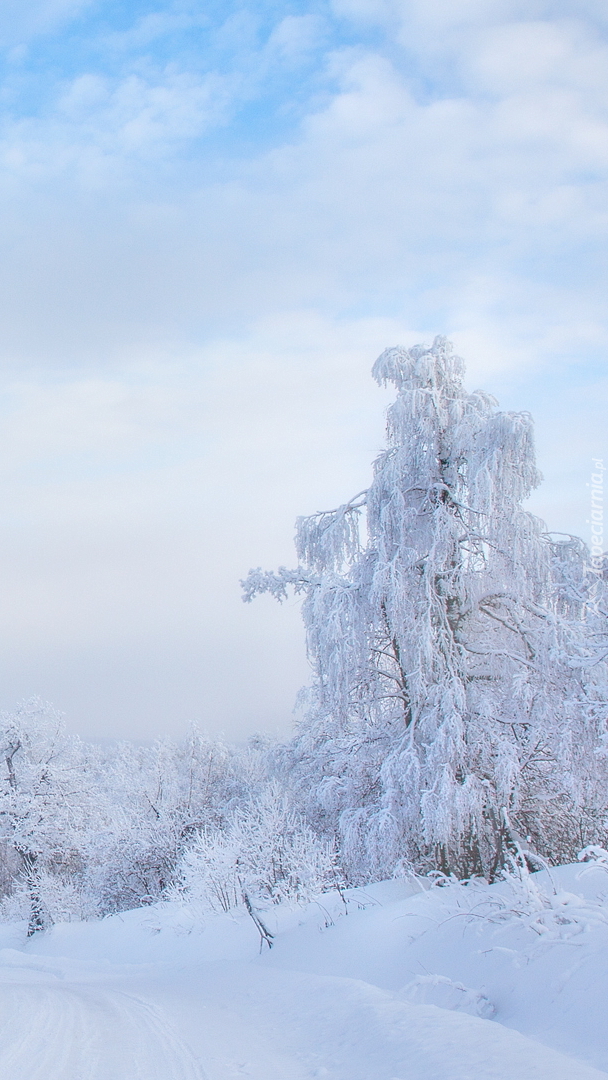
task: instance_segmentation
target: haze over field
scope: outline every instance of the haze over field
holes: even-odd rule
[[[528,409],[535,415],[540,466],[547,479],[530,504],[554,528],[587,536],[589,459],[608,455],[603,421],[606,397],[605,269],[608,51],[606,7],[595,0],[449,0],[210,3],[33,1],[27,5],[5,2],[0,15],[2,74],[1,189],[2,429],[0,553],[3,587],[0,645],[1,707],[36,692],[66,712],[70,728],[87,735],[142,738],[182,732],[190,718],[237,739],[256,729],[288,731],[295,692],[308,677],[297,605],[240,604],[238,581],[253,566],[293,565],[293,518],[339,504],[369,483],[371,461],[381,446],[388,393],[373,386],[368,369],[385,346],[448,335],[468,361],[468,386],[494,392],[505,409]]]

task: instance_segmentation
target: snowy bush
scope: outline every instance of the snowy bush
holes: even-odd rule
[[[508,856],[508,862],[490,893],[481,879],[463,882],[440,875],[434,876],[434,884],[444,886],[442,893],[445,920],[458,917],[469,923],[483,922],[496,927],[496,942],[500,941],[502,935],[509,934],[509,943],[518,947],[511,952],[520,954],[522,959],[531,957],[546,947],[562,943],[575,944],[592,929],[601,929],[608,933],[608,895],[586,896],[582,889],[578,892],[563,887],[545,863],[541,873],[541,860],[535,857],[536,869],[530,870],[530,854],[521,850]],[[608,869],[608,853],[594,846],[580,853],[580,857],[592,861],[592,868]],[[577,875],[579,880],[590,870],[589,866]]]
[[[181,866],[181,894],[201,903],[206,910],[214,912],[227,912],[249,902],[261,910],[279,902],[304,902],[338,881],[334,854],[329,844],[315,836],[311,829],[291,807],[285,793],[276,782],[270,782],[244,806],[234,811],[222,831],[204,830],[184,854]]]

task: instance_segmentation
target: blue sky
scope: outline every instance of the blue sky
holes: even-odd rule
[[[189,718],[236,738],[255,728],[287,730],[295,691],[308,678],[297,607],[241,606],[237,582],[252,565],[290,564],[294,517],[338,503],[365,485],[381,439],[387,395],[373,386],[368,369],[384,346],[449,335],[468,362],[468,385],[492,391],[506,408],[532,411],[545,483],[530,504],[552,527],[585,535],[590,458],[607,455],[606,174],[608,159],[608,12],[604,3],[497,0],[340,0],[324,3],[4,2],[0,11],[1,96],[0,155],[0,384],[3,618],[0,622],[0,706],[36,692],[66,711],[71,727],[86,734],[147,736],[182,731]]]

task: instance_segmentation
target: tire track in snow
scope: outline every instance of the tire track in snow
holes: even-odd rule
[[[160,1011],[145,1001],[119,991],[105,991],[99,987],[12,983],[0,986],[0,1075],[3,1080],[206,1080],[206,1075],[192,1053]]]

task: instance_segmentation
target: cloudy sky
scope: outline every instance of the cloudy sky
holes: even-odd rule
[[[530,504],[553,528],[587,536],[589,459],[608,455],[605,416],[608,396],[607,319],[608,10],[604,0],[30,0],[3,0],[0,9],[2,127],[0,131],[0,428],[0,708],[34,693],[52,701],[81,735],[143,738],[182,733],[190,719],[232,738],[289,728],[295,692],[308,676],[297,605],[241,604],[238,581],[253,566],[291,565],[294,516],[337,505],[368,483],[371,461],[382,444],[387,393],[374,386],[368,370],[384,346],[450,336],[468,363],[468,386],[493,392],[505,407],[533,412],[544,484]]]

